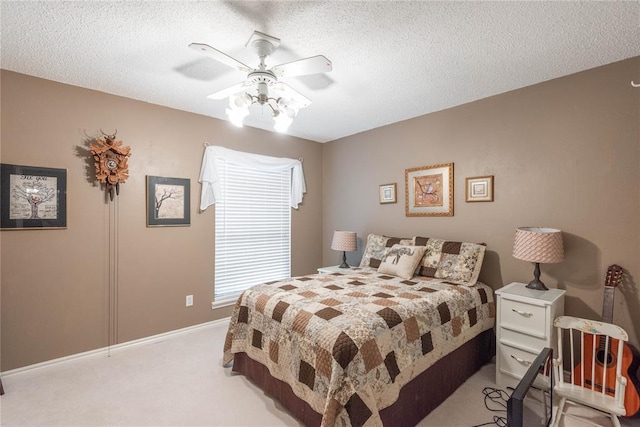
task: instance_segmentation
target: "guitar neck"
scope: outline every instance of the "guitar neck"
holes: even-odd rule
[[[615,287],[605,286],[602,316],[603,322],[609,323],[613,323],[613,306],[615,290]]]

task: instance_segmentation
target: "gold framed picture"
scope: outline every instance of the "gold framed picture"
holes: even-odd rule
[[[492,174],[488,176],[479,176],[466,178],[465,193],[465,202],[492,202],[494,199],[494,178]]]
[[[405,208],[406,216],[453,216],[454,212],[453,186],[454,178],[454,163],[445,163],[428,166],[405,169]]]
[[[379,186],[379,203],[384,204],[397,203],[397,186],[395,182],[390,184],[384,184]]]

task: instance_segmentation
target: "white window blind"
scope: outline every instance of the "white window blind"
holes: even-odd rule
[[[290,205],[291,183],[291,169],[271,170],[262,170],[241,166],[217,157],[215,162],[220,188],[220,196],[215,205],[215,302],[221,302],[235,298],[244,290],[254,285],[290,277],[291,269],[291,210]]]

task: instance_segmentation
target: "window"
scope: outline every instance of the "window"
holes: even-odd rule
[[[216,163],[221,187],[221,198],[217,201],[215,211],[215,301],[235,299],[242,291],[256,284],[283,279],[290,277],[291,265],[290,237],[291,219],[289,200],[291,181],[291,170],[263,171],[240,166],[218,159]]]
[[[204,210],[215,202],[215,268],[214,299],[217,306],[234,301],[243,290],[257,284],[289,278],[291,274],[291,207],[297,208],[306,190],[301,160],[277,158],[239,152],[216,146],[208,146],[205,151],[200,178],[202,189],[200,209]]]

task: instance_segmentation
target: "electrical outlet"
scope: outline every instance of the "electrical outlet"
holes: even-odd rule
[[[193,295],[187,295],[186,298],[186,306],[188,307],[193,306]]]

